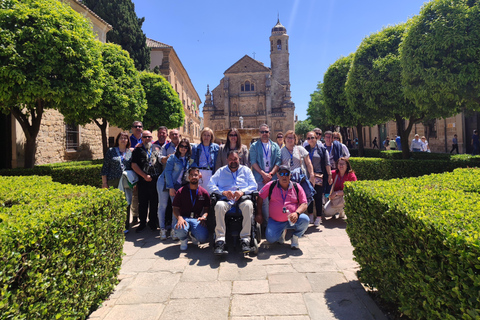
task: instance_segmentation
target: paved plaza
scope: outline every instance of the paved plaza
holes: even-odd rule
[[[355,273],[359,266],[353,260],[353,248],[346,233],[346,222],[338,219],[326,220],[318,229],[311,224],[304,237],[300,238],[300,250],[290,250],[291,231],[287,233],[285,244],[269,244],[263,239],[257,257],[244,257],[241,252],[231,252],[223,258],[214,256],[212,248],[207,244],[196,247],[190,243],[187,251],[181,252],[179,248],[180,243],[169,240],[161,242],[158,233],[146,229],[141,233],[130,232],[126,237],[123,262],[119,277],[120,281],[115,290],[99,309],[90,315],[89,319],[115,320],[122,319],[140,320],[193,319],[271,320],[288,319],[294,320],[321,319],[325,320],[334,319],[350,320],[355,319],[386,319],[360,283]]]

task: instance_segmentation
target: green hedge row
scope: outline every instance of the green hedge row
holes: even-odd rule
[[[0,319],[84,319],[111,293],[117,281],[117,277],[121,265],[124,239],[123,228],[126,204],[124,194],[117,190],[100,189],[87,186],[74,186],[52,182],[50,177],[30,176],[26,177],[0,177]]]
[[[418,152],[410,152],[410,159],[419,160],[452,160],[456,161],[460,160],[465,161],[465,160],[478,159],[480,162],[480,156],[472,156],[468,154],[458,154],[440,153]],[[396,160],[402,160],[402,151],[394,150],[390,150],[368,149],[364,149],[364,157],[373,158],[382,158]],[[358,149],[348,149],[352,157],[358,157]]]
[[[414,319],[480,319],[480,169],[457,169],[453,172],[426,176],[418,178],[398,179],[387,181],[360,181],[346,184],[346,209],[348,217],[347,231],[354,249],[355,260],[360,264],[359,279],[368,286],[377,288],[384,299],[400,306],[400,311]]]
[[[92,164],[92,161],[81,161],[79,162],[70,162],[39,166],[29,169],[20,168],[12,169],[6,169],[0,170],[0,176],[29,176],[33,175],[42,176],[51,176],[53,181],[56,182],[67,184],[92,186],[100,188],[102,184],[101,173],[102,164]],[[95,160],[97,163],[99,160]]]
[[[433,173],[450,172],[457,168],[480,167],[480,157],[475,157],[467,156],[454,158],[450,160],[398,160],[379,158],[365,158],[351,157],[349,161],[359,180],[386,180],[398,178],[416,177]]]

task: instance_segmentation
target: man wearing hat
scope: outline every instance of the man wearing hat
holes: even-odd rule
[[[271,243],[277,242],[284,243],[285,239],[286,230],[290,228],[294,230],[291,240],[291,249],[299,249],[298,238],[302,237],[309,224],[309,217],[304,213],[308,207],[306,195],[300,184],[290,181],[290,166],[281,165],[277,174],[278,180],[267,183],[260,191],[257,206],[256,222],[263,223],[262,208],[263,200],[269,198],[269,216],[265,235],[268,242]]]

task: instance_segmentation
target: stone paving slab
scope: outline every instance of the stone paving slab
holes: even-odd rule
[[[387,320],[357,279],[358,264],[354,261],[353,250],[345,230],[346,222],[338,219],[329,219],[317,228],[311,225],[304,236],[299,239],[300,250],[290,250],[291,231],[287,232],[285,244],[269,244],[263,239],[257,257],[250,257],[234,251],[221,258],[214,256],[209,243],[195,247],[190,243],[187,251],[179,251],[179,243],[171,240],[160,241],[158,233],[146,230],[140,233],[131,232],[126,235],[122,265],[119,277],[120,282],[110,296],[89,318],[93,320],[152,319],[158,320],[171,319],[279,320],[336,319],[347,320],[366,319]]]

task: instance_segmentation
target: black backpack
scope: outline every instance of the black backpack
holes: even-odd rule
[[[270,185],[269,190],[268,199],[270,202],[271,197],[274,187],[278,184],[278,180],[276,180]],[[294,188],[296,192],[297,198],[298,200],[298,195],[299,191],[297,183],[292,181]]]

